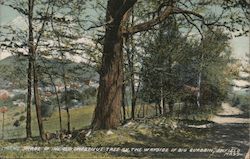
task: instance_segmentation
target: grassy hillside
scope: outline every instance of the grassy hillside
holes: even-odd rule
[[[20,119],[21,116],[26,116],[25,109],[24,107],[13,107],[9,109],[9,110],[5,115],[5,129],[4,136],[5,134],[5,139],[16,138],[21,138],[25,137],[26,132],[25,127],[25,122],[26,120],[21,121],[21,125],[18,127],[13,126],[13,125],[15,121]],[[86,106],[78,108],[70,109],[71,119],[71,127],[76,129],[80,129],[89,125],[91,121],[94,108],[93,104],[88,106]],[[59,129],[59,117],[58,112],[59,111],[55,110],[51,117],[44,119],[44,125],[45,131],[50,132],[54,132]],[[37,136],[39,135],[36,117],[35,109],[33,106],[32,113],[32,132],[33,136]],[[63,128],[66,129],[67,127],[67,120],[66,111],[62,109],[62,120]],[[2,132],[0,132],[0,136],[2,136]],[[2,118],[0,118],[1,120],[2,122]]]

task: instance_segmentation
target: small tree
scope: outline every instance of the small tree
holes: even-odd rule
[[[9,109],[5,106],[4,106],[0,108],[0,114],[1,112],[3,116],[2,117],[2,121],[3,119],[2,124],[2,139],[4,139],[4,124],[5,126],[4,121],[5,114],[8,110]]]

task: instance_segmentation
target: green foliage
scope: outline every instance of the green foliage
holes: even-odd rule
[[[26,117],[22,115],[21,117],[20,115],[19,121],[23,121],[27,118]]]
[[[12,82],[15,86],[23,88],[26,86],[26,69],[27,59],[23,57],[13,56],[9,57],[8,57],[0,61],[0,66],[1,78],[5,79],[7,81]]]
[[[230,74],[226,74],[226,70],[227,70],[229,66],[230,60],[231,51],[229,45],[229,41],[228,35],[224,33],[220,30],[215,30],[213,33],[209,32],[205,33],[205,37],[201,44],[202,48],[202,53],[203,57],[201,63],[201,70],[204,76],[204,81],[203,85],[206,87],[207,85],[212,95],[212,98],[210,95],[210,99],[211,98],[215,101],[223,100],[226,96],[228,92],[229,85],[229,81],[226,79],[230,78]],[[205,91],[204,94],[206,93]]]
[[[20,120],[16,120],[13,124],[13,126],[18,127],[20,126]]]
[[[161,94],[164,98],[168,98],[168,100],[172,100],[175,96],[174,93],[176,92],[175,88],[178,83],[177,74],[173,67],[175,63],[178,63],[178,56],[180,56],[180,52],[186,45],[186,38],[182,37],[177,27],[173,21],[169,20],[169,21],[161,26],[160,30],[155,32],[152,36],[152,34],[148,35],[154,37],[146,43],[145,41],[145,51],[146,55],[143,61],[143,68],[142,75],[143,85],[142,96],[144,100],[148,99],[148,102],[159,102]]]
[[[227,74],[228,67],[229,67],[231,51],[229,46],[228,35],[219,29],[215,30],[209,30],[205,32],[201,41],[197,39],[184,37],[180,32],[175,22],[169,20],[169,23],[162,24],[159,30],[152,32],[153,34],[148,33],[150,36],[144,46],[145,55],[143,59],[142,68],[142,83],[143,87],[140,93],[143,100],[150,103],[160,103],[160,101],[163,97],[167,102],[173,101],[175,102],[180,101],[190,103],[194,106],[196,106],[197,98],[197,94],[194,90],[199,88],[198,84],[199,78],[198,78],[201,74],[201,84],[200,89],[202,106],[211,105],[211,109],[216,109],[213,107],[219,105],[220,101],[224,100],[228,92],[229,84],[228,80],[232,76]],[[189,91],[185,91],[184,86],[187,85],[191,88],[193,88],[193,92]],[[206,110],[201,109],[200,114],[208,112]],[[195,108],[187,108],[191,111],[198,109],[194,107]]]

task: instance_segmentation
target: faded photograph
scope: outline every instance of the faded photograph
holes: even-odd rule
[[[250,23],[250,0],[84,0],[0,0],[0,158],[60,158],[64,159],[77,158],[139,158],[150,159],[154,158],[179,159],[250,159],[250,47],[249,29]]]

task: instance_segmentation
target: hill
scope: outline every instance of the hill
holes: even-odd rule
[[[49,82],[48,75],[52,75],[54,81],[62,81],[62,75],[64,70],[69,81],[80,82],[84,81],[85,80],[91,80],[89,79],[96,81],[98,80],[98,74],[93,67],[90,66],[84,63],[77,63],[69,60],[65,61],[61,61],[60,59],[39,58],[37,61],[39,77],[42,83],[43,82]],[[6,81],[12,84],[12,87],[18,88],[25,88],[26,84],[27,78],[26,79],[27,73],[28,61],[26,57],[14,56],[10,56],[0,61],[0,75],[1,73],[0,82],[0,89],[5,89],[6,85]]]

